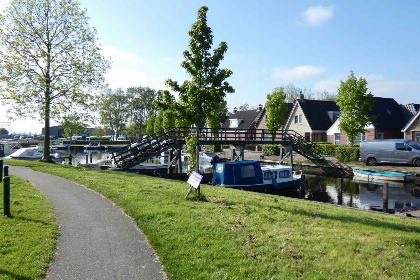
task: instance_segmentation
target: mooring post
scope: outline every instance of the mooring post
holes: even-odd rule
[[[338,180],[338,204],[341,205],[342,205],[343,201],[343,179],[341,176]]]
[[[177,151],[178,161],[178,174],[182,174],[182,146],[180,143],[180,146]]]
[[[89,155],[87,153],[85,157],[86,161],[86,164],[88,164],[88,159]]]
[[[0,159],[0,182],[2,182],[3,174],[3,161],[4,160]]]
[[[292,172],[293,170],[293,150],[291,150],[290,153],[290,165],[292,168]]]
[[[383,188],[383,212],[387,212],[388,210],[388,183],[384,183]]]
[[[5,216],[11,216],[10,211],[10,178],[7,176],[6,175],[3,179],[3,207],[4,211],[3,211]]]
[[[302,174],[301,176],[300,183],[300,198],[303,199],[305,198],[305,175]]]
[[[4,177],[9,176],[9,166],[4,166],[3,170],[4,168]]]
[[[231,162],[235,161],[236,153],[234,148],[231,148]]]
[[[93,161],[93,153],[89,153],[90,157],[90,163],[94,162]]]

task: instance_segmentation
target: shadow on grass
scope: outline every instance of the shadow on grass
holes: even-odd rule
[[[39,223],[47,226],[51,226],[53,224],[42,221],[34,219],[27,218],[23,217],[15,216],[11,218],[14,218],[16,220],[22,220],[30,222]]]
[[[12,279],[23,280],[30,280],[34,278],[32,278],[16,274],[3,269],[0,269],[0,276],[3,275],[11,277]]]
[[[196,192],[191,193],[188,197],[187,200],[194,201],[208,202],[207,198],[206,197],[203,193],[198,194],[198,192],[194,191]]]
[[[420,226],[415,226],[395,224],[391,222],[389,222],[374,220],[376,218],[369,219],[365,217],[361,218],[348,216],[338,216],[330,215],[323,213],[319,213],[309,212],[305,210],[301,209],[295,210],[284,209],[280,208],[279,210],[289,212],[289,213],[301,215],[309,217],[316,217],[324,219],[331,220],[340,221],[346,223],[354,223],[384,228],[402,231],[409,232],[420,232]]]

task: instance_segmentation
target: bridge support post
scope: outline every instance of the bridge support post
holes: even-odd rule
[[[236,153],[234,148],[231,148],[231,162],[234,162],[236,158]]]
[[[291,150],[290,153],[290,165],[292,168],[292,172],[293,170],[293,150]]]
[[[177,164],[178,174],[182,174],[182,146],[181,143],[177,150],[177,154],[178,158]]]

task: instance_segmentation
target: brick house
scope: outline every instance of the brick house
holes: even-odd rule
[[[251,139],[255,137],[256,129],[261,120],[263,115],[264,115],[265,109],[260,105],[257,110],[238,111],[235,107],[232,114],[227,117],[223,123],[222,128],[226,130],[226,132],[230,137],[234,136],[233,131],[237,132],[239,129],[239,134],[237,134],[238,140],[244,140]],[[229,133],[229,129],[232,129],[232,134]]]
[[[293,130],[305,137],[306,141],[321,142],[327,142],[327,131],[338,117],[339,115],[339,108],[334,101],[312,100],[305,99],[302,93],[300,98],[294,102],[294,103],[285,126],[285,130]]]
[[[406,122],[405,121],[405,117],[399,104],[392,98],[388,98],[374,97],[375,102],[369,115],[377,116],[376,120],[371,124],[367,125],[365,128],[365,133],[360,134],[354,141],[355,144],[358,144],[362,141],[378,139],[387,139],[402,138],[401,130]],[[339,126],[341,120],[337,119],[327,132],[327,138],[328,142],[335,144],[348,145],[348,140],[347,135],[343,132],[341,130]]]
[[[418,143],[420,143],[420,110],[418,110],[418,111],[407,123],[403,128],[402,131],[404,134],[404,138],[412,140]]]

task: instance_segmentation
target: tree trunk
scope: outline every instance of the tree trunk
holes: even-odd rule
[[[46,105],[44,119],[45,126],[44,127],[44,144],[43,159],[48,160],[50,160],[49,152],[50,144],[50,130],[49,111],[49,105]]]

